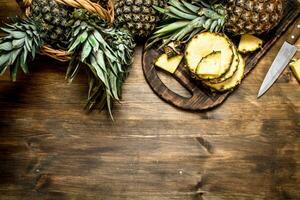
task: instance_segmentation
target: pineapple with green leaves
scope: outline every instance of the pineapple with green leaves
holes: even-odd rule
[[[85,11],[80,10],[76,15],[77,20],[75,21],[73,29],[71,33],[71,41],[69,51],[74,53],[67,71],[67,77],[71,82],[78,73],[83,63],[88,70],[89,86],[89,91],[87,107],[90,110],[96,107],[102,110],[106,105],[112,118],[111,105],[112,107],[113,100],[119,101],[121,98],[121,91],[123,82],[128,72],[128,68],[132,63],[135,44],[132,35],[126,30],[119,29],[112,27],[107,27],[99,21],[98,23],[87,23],[88,16],[87,16]]]
[[[180,0],[168,0],[166,7],[155,7],[160,13],[164,14],[165,19],[160,27],[156,30],[151,38],[152,43],[164,40],[164,45],[172,41],[188,40],[196,34],[202,31],[220,32],[224,30],[235,35],[250,34],[260,34],[268,31],[278,24],[282,17],[284,0],[233,0],[221,1],[224,3],[218,3],[210,5],[202,0],[195,0],[190,3],[188,1]]]
[[[40,25],[31,19],[27,19],[23,20],[16,18],[18,19],[13,19],[11,23],[6,25],[7,26],[0,29],[7,35],[0,39],[0,76],[8,69],[10,70],[11,79],[16,82],[18,68],[21,68],[24,73],[28,74],[28,60],[33,60],[39,51],[41,47],[44,43],[40,35],[41,30],[39,29]]]
[[[121,100],[121,91],[123,82],[129,70],[133,57],[135,44],[132,35],[126,30],[113,26],[108,25],[104,20],[99,18],[96,14],[92,14],[85,10],[81,9],[77,9],[61,4],[54,0],[33,0],[31,6],[31,15],[26,19],[17,18],[13,20],[0,29],[6,33],[4,37],[0,38],[0,73],[3,74],[8,68],[11,73],[12,80],[16,81],[18,69],[21,68],[24,73],[28,73],[28,61],[33,60],[43,45],[48,45],[52,47],[67,50],[72,56],[67,72],[66,77],[70,82],[76,77],[81,68],[85,68],[88,75],[89,85],[89,92],[87,104],[88,109],[98,108],[101,110],[107,107],[112,118],[112,113],[111,109],[113,102]]]

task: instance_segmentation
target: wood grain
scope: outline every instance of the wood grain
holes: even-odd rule
[[[149,85],[157,95],[168,103],[172,105],[185,110],[202,111],[215,108],[217,106],[221,105],[234,91],[237,87],[233,88],[233,89],[222,93],[212,92],[198,81],[192,78],[184,62],[182,62],[172,76],[185,88],[191,93],[190,97],[180,95],[168,88],[159,77],[157,71],[158,71],[154,64],[160,54],[157,49],[146,49],[143,53],[142,64],[144,75]],[[246,65],[243,79],[245,79],[254,68],[258,62],[270,48],[280,37],[286,30],[289,26],[294,24],[295,19],[297,19],[300,13],[300,3],[296,0],[291,0],[286,2],[283,17],[279,24],[271,31],[263,36],[261,36],[264,42],[263,46],[260,50],[255,52],[246,58]],[[233,41],[238,45],[238,39],[232,37]]]
[[[269,200],[300,199],[300,137],[300,89],[299,84],[288,70],[284,74],[264,97],[257,101],[256,95],[265,74],[283,42],[283,36],[264,57],[236,92],[220,107],[210,112],[196,113],[182,111],[167,104],[155,95],[145,81],[141,66],[141,45],[137,47],[134,65],[130,75],[125,84],[122,105],[116,104],[114,108],[115,123],[110,121],[106,112],[100,113],[96,111],[86,115],[82,109],[85,103],[87,88],[86,78],[83,72],[70,86],[64,80],[66,65],[45,57],[39,57],[30,64],[30,75],[19,74],[17,83],[10,83],[8,73],[0,78],[0,200],[75,200],[79,199],[92,200],[202,200]],[[0,0],[0,12],[3,16],[9,10],[15,10],[13,2]],[[185,89],[175,85],[174,90],[184,94]],[[164,77],[164,83],[169,86],[174,80]],[[296,46],[300,49],[300,40]],[[299,52],[295,58],[300,58]]]

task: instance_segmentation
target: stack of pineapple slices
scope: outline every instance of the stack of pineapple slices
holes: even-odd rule
[[[155,65],[171,73],[174,73],[184,57],[185,57],[185,62],[191,73],[194,77],[213,90],[221,92],[227,91],[239,85],[244,75],[245,64],[244,60],[233,43],[223,34],[207,32],[200,33],[195,36],[187,43],[184,56],[179,55],[169,58],[166,54],[162,54],[156,61]]]
[[[244,75],[245,63],[242,57],[233,43],[224,34],[205,32],[206,33],[201,33],[192,38],[187,45],[185,53],[186,62],[187,66],[196,78],[202,81],[202,83],[214,90],[222,92],[232,89],[238,85],[239,85]]]
[[[169,50],[158,58],[155,65],[162,69],[171,73],[174,73],[185,56],[186,67],[187,66],[194,77],[210,88],[215,91],[224,92],[234,88],[240,84],[244,75],[245,66],[245,62],[240,53],[246,54],[245,53],[253,52],[262,47],[263,42],[262,40],[254,36],[246,34],[241,36],[241,38],[238,49],[226,35],[218,33],[205,32],[195,35],[187,44],[185,50],[184,56],[179,53],[175,54]],[[175,49],[173,44],[169,45],[169,49]],[[168,55],[173,55],[172,58]]]

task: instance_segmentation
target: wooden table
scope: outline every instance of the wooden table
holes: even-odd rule
[[[288,71],[284,74],[264,97],[257,101],[256,95],[265,74],[279,48],[283,42],[283,37],[266,55],[234,94],[220,107],[210,112],[194,113],[179,110],[167,104],[154,95],[144,79],[141,66],[141,46],[137,47],[134,65],[131,74],[125,84],[122,105],[115,105],[114,111],[115,123],[109,119],[107,112],[86,114],[82,109],[85,103],[87,88],[86,78],[83,72],[70,86],[64,81],[66,65],[45,57],[40,57],[30,65],[30,76],[19,75],[19,80],[15,83],[10,83],[8,74],[0,78],[0,200],[20,199],[41,200],[47,199],[60,200],[68,199],[93,200],[117,200],[122,199],[135,200],[222,200],[240,199],[245,200],[267,200],[300,199],[300,86]],[[4,16],[16,13],[14,1],[0,0],[0,15]],[[181,93],[186,93],[182,88],[174,86]],[[166,83],[170,84],[171,80],[164,78]],[[297,45],[300,49],[300,40]]]

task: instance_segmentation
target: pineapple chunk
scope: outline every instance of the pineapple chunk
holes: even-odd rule
[[[300,59],[298,59],[298,60],[290,64],[290,68],[292,71],[297,80],[300,82]]]
[[[249,34],[244,34],[246,35],[242,35],[240,41],[238,48],[238,51],[242,53],[244,53],[253,52],[262,47],[263,42],[262,40],[254,36]]]
[[[162,54],[157,60],[155,63],[156,66],[160,68],[173,74],[176,70],[180,64],[183,58],[183,56],[182,55],[178,55],[171,58],[168,58],[167,54]]]
[[[203,58],[202,59],[198,65],[197,69],[196,70],[196,74],[199,76],[208,76],[213,78],[214,77],[219,77],[221,72],[221,53],[219,50],[218,52],[214,52],[210,54]]]
[[[231,78],[226,80],[226,81],[219,83],[215,84],[208,82],[202,82],[205,84],[209,87],[220,92],[222,92],[227,91],[232,89],[240,84],[244,75],[245,67],[245,62],[241,55],[239,55],[239,61],[240,59],[239,65],[237,70]]]
[[[213,77],[197,74],[198,78],[207,80],[208,79],[212,79],[217,78],[221,76],[228,71],[230,67],[233,60],[234,55],[232,51],[231,44],[227,38],[224,34],[213,33],[209,32],[203,32],[205,33],[200,33],[196,35],[191,39],[187,45],[185,53],[185,57],[187,65],[192,73],[196,73],[197,69],[199,64],[202,59],[210,54],[214,52],[221,52],[221,62],[220,69],[218,77],[214,76]]]

